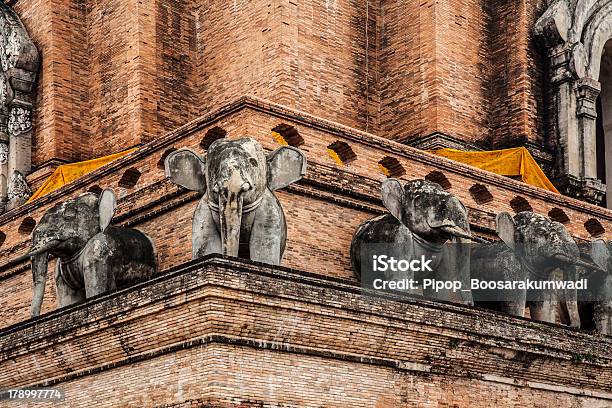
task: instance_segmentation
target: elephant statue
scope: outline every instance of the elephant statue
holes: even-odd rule
[[[473,248],[471,258],[472,278],[490,282],[505,281],[553,281],[557,272],[561,271],[565,280],[578,281],[578,267],[596,268],[596,266],[581,259],[577,244],[563,225],[542,215],[527,211],[518,213],[513,217],[504,211],[496,216],[496,230],[501,241],[483,244]],[[561,306],[561,319],[573,327],[581,327],[577,301],[576,289],[564,291],[564,299],[560,299],[557,292],[552,289],[543,289],[537,293],[520,287],[516,287],[497,292],[498,299],[493,299],[481,290],[474,290],[474,297],[477,305],[493,308],[512,315],[524,317],[526,305],[529,307],[531,319],[555,323],[557,306]]]
[[[78,197],[56,205],[48,210],[34,229],[32,236],[32,248],[22,259],[32,258],[33,288],[33,296],[31,311],[33,317],[39,316],[44,295],[48,265],[48,259],[50,255],[57,257],[55,276],[57,296],[60,307],[64,307],[153,276],[156,271],[156,256],[153,243],[149,237],[138,230],[116,227],[110,225],[116,209],[116,197],[112,190],[106,189],[101,194],[85,193]]]
[[[469,242],[477,239],[471,235],[467,209],[458,198],[447,192],[438,184],[425,180],[409,181],[404,187],[398,179],[389,178],[383,181],[381,188],[382,201],[389,213],[367,221],[359,226],[353,237],[350,252],[353,270],[361,280],[363,285],[370,286],[368,280],[383,276],[387,280],[414,279],[421,282],[425,279],[435,279],[439,281],[452,281],[461,282],[463,289],[469,285],[470,259],[470,251]],[[374,248],[379,245],[387,257],[392,256],[398,259],[419,259],[423,257],[434,260],[430,271],[419,271],[415,277],[415,270],[401,271],[386,271],[381,276],[379,271],[375,271],[371,261],[379,250]],[[456,292],[444,289],[439,291],[423,287],[423,293],[426,297],[468,304],[472,303],[470,290]],[[408,292],[418,293],[419,288]]]
[[[612,247],[612,241],[608,242],[601,240],[596,240],[591,243],[591,259],[603,270],[592,272],[588,275],[588,286],[593,297],[592,302],[592,317],[594,325],[596,331],[608,335],[612,335],[612,259],[611,255]]]
[[[244,258],[279,266],[285,249],[287,230],[285,217],[281,205],[273,192],[300,180],[306,173],[306,158],[303,152],[290,146],[283,146],[266,156],[262,146],[253,138],[242,138],[237,140],[220,139],[212,143],[205,158],[190,149],[184,148],[169,154],[165,161],[166,177],[178,185],[203,195],[195,211],[192,222],[192,254],[194,259],[215,253]]]

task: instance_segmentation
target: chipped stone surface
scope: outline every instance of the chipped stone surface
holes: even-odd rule
[[[471,236],[467,209],[456,197],[446,191],[438,184],[425,180],[416,180],[403,184],[397,179],[387,179],[382,182],[382,202],[391,213],[365,222],[358,227],[352,239],[350,252],[353,269],[358,279],[369,279],[379,275],[387,279],[419,279],[430,278],[461,281],[468,287],[470,268],[469,246],[465,245],[450,246],[460,252],[445,249],[444,245],[447,241],[462,242]],[[382,244],[389,248],[389,256],[409,260],[420,259],[422,255],[428,259],[436,260],[431,273],[422,273],[420,277],[409,271],[397,276],[391,272],[383,274],[373,271],[370,261],[375,254],[369,253],[376,244]],[[471,304],[472,300],[470,292],[461,292],[459,297],[450,291],[425,292],[426,297]]]
[[[507,213],[500,213],[497,217],[497,233],[502,241],[478,246],[472,252],[471,273],[474,278],[485,280],[523,281],[528,277],[535,277],[549,281],[558,268],[563,272],[564,279],[575,280],[577,275],[576,263],[580,261],[580,254],[577,244],[561,223],[555,222],[543,215],[526,211],[517,214],[513,217]],[[529,307],[531,318],[552,323],[557,321],[556,313],[558,301],[557,294],[552,291],[545,293],[546,299],[552,302],[527,301],[526,290],[509,291],[508,296],[516,300],[500,302],[495,302],[494,307],[515,316],[525,316],[525,306]],[[579,328],[581,323],[576,301],[576,290],[567,293],[571,301],[565,302],[568,312],[568,319],[564,323]],[[474,296],[478,300],[478,292]]]
[[[109,219],[106,213],[111,210],[106,206],[100,206],[99,195],[92,193],[86,193],[74,199],[60,203],[48,210],[34,229],[32,243],[32,271],[34,278],[32,309],[33,316],[39,315],[43,299],[48,266],[48,256],[58,257],[56,269],[55,283],[59,306],[64,307],[142,280],[152,277],[156,270],[157,261],[154,247],[150,238],[141,232],[133,229],[108,226]],[[110,190],[105,190],[104,196],[111,194]]]
[[[170,153],[165,160],[166,176],[178,185],[204,194],[194,214],[192,234],[192,250],[194,259],[214,253],[240,257],[240,246],[246,247],[243,253],[250,259],[272,264],[279,265],[285,249],[287,229],[284,212],[273,192],[299,181],[306,173],[306,157],[299,149],[288,146],[281,147],[266,156],[260,142],[250,137],[234,140],[220,139],[212,143],[205,158],[190,149],[183,149]]]

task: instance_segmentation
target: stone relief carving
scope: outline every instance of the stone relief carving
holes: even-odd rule
[[[25,203],[29,198],[32,194],[32,192],[26,181],[25,176],[18,171],[14,171],[10,179],[8,187],[8,202],[15,202],[19,205]]]
[[[0,201],[6,201],[6,209],[10,209],[22,204],[24,200],[24,195],[31,190],[23,188],[25,177],[31,170],[32,118],[33,92],[37,77],[40,61],[40,56],[38,51],[16,13],[7,5],[0,3],[0,65],[2,69],[0,73],[0,141],[8,146],[8,160],[4,163],[0,163],[0,175],[9,180],[8,185],[0,185]]]
[[[67,306],[153,276],[156,271],[156,255],[152,240],[139,230],[110,226],[116,209],[116,198],[112,190],[105,190],[100,194],[86,193],[74,199],[55,205],[44,214],[32,233],[32,248],[25,258],[31,258],[34,283],[31,316],[39,316],[44,294],[49,254],[58,258],[56,269],[56,292],[60,307]]]
[[[374,245],[382,244],[393,253],[385,255],[401,259],[418,259],[422,256],[436,260],[432,266],[433,272],[425,273],[421,271],[422,276],[415,276],[413,271],[401,272],[402,276],[383,276],[388,279],[418,279],[431,278],[450,281],[461,281],[465,287],[469,287],[470,271],[470,248],[466,243],[477,239],[471,235],[467,209],[455,196],[447,192],[438,184],[424,180],[411,181],[404,186],[397,179],[387,179],[381,184],[382,200],[389,213],[365,222],[358,228],[353,237],[350,252],[353,270],[359,278],[378,277],[379,272],[373,271],[371,260],[374,254],[368,253]],[[442,300],[471,304],[473,300],[469,291],[456,294],[449,291],[424,291],[425,296]],[[444,245],[450,241],[460,245]],[[367,260],[365,264],[361,260]]]
[[[596,142],[596,121],[597,115],[596,102],[601,90],[599,80],[601,63],[605,44],[612,36],[612,0],[556,0],[551,2],[548,8],[536,23],[535,31],[547,47],[550,62],[552,86],[554,91],[555,117],[555,132],[559,149],[556,166],[556,182],[562,192],[595,203],[600,203],[607,188],[597,179]],[[608,173],[612,177],[612,167]]]
[[[9,148],[7,144],[5,143],[0,142],[0,165],[4,165],[8,163],[8,158]]]
[[[12,136],[18,136],[22,134],[31,130],[32,126],[30,115],[31,115],[31,110],[20,107],[16,107],[11,110],[8,126],[9,134]]]
[[[287,232],[285,217],[281,206],[273,192],[302,179],[306,170],[306,156],[299,150],[289,146],[282,147],[267,155],[260,144],[252,138],[244,138],[236,140],[219,139],[210,146],[206,158],[189,149],[180,149],[170,154],[165,161],[166,177],[182,187],[202,193],[203,197],[197,207],[193,219],[192,242],[194,259],[214,253],[239,257],[239,247],[248,248],[249,259],[270,264],[279,265],[284,251]]]

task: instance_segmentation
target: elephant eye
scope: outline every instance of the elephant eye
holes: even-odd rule
[[[254,167],[256,167],[258,164],[257,160],[254,158],[250,158],[249,160],[250,164]]]
[[[66,208],[63,215],[68,218],[72,218],[76,216],[76,210],[73,208]]]

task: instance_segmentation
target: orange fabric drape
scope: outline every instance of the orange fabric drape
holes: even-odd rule
[[[516,177],[520,177],[521,181],[534,186],[558,193],[558,191],[546,176],[529,152],[525,147],[518,147],[509,149],[490,151],[462,151],[454,149],[442,149],[429,152],[434,154],[504,176]]]
[[[103,166],[132,152],[137,149],[136,148],[96,159],[80,162],[62,165],[59,166],[54,172],[38,189],[30,198],[28,202],[33,201],[52,192],[73,181]]]

